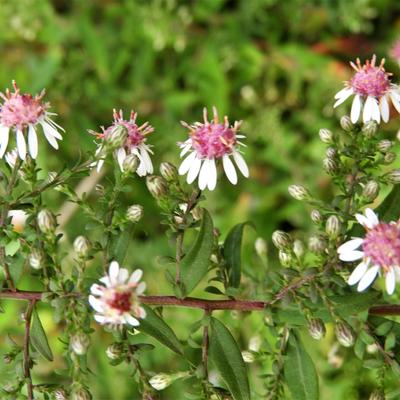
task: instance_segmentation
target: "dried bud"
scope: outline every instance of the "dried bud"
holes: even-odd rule
[[[377,147],[380,152],[385,153],[390,150],[393,145],[393,142],[385,139],[386,140],[381,140],[377,145]]]
[[[375,199],[378,195],[380,190],[378,182],[377,182],[373,180],[369,180],[365,185],[363,189],[362,195],[368,200],[371,201],[375,200]]]
[[[380,390],[374,390],[376,391],[372,392],[369,398],[369,400],[385,400],[385,398],[384,393]]]
[[[323,253],[325,250],[327,246],[326,241],[322,236],[311,236],[309,239],[309,249],[313,252],[319,254]]]
[[[88,348],[90,344],[90,337],[86,334],[82,332],[80,332],[75,334],[71,337],[70,344],[71,348],[75,354],[80,355],[86,354]]]
[[[128,131],[126,127],[122,125],[118,124],[110,131],[110,133],[105,136],[105,141],[106,147],[110,150],[114,150],[124,145],[126,141],[128,135]]]
[[[323,167],[326,172],[331,175],[334,175],[338,170],[338,166],[337,161],[331,158],[327,157],[323,159]]]
[[[349,347],[353,346],[355,339],[354,334],[352,329],[346,322],[342,321],[341,321],[336,324],[335,331],[336,336],[338,341],[341,345],[345,347]]]
[[[123,344],[119,343],[114,343],[107,347],[106,352],[107,357],[112,360],[116,360],[120,358],[123,354]]]
[[[255,242],[255,248],[257,255],[261,258],[265,258],[267,254],[267,243],[263,238],[259,237],[258,237]]]
[[[326,232],[331,239],[333,239],[337,238],[340,232],[341,228],[341,223],[339,219],[336,215],[332,215],[327,219],[325,228]]]
[[[81,388],[77,388],[72,390],[70,398],[70,400],[91,400],[92,398],[91,394],[84,388],[82,386]]]
[[[255,360],[255,354],[251,351],[246,350],[241,352],[242,356],[244,362],[249,363],[253,363]]]
[[[295,199],[301,201],[305,200],[309,200],[311,197],[310,193],[309,192],[304,186],[300,185],[290,185],[288,189],[290,195]]]
[[[75,240],[73,244],[74,250],[78,257],[83,259],[87,258],[91,249],[91,244],[89,240],[84,236],[78,236]]]
[[[308,328],[309,333],[311,337],[317,340],[320,340],[325,336],[326,330],[325,326],[322,320],[318,318],[314,318],[309,321]]]
[[[67,394],[64,389],[58,389],[53,392],[53,393],[55,400],[68,400]]]
[[[128,207],[126,215],[129,221],[133,223],[135,223],[139,221],[142,218],[143,214],[143,207],[140,205],[130,205],[132,206]]]
[[[44,233],[46,234],[53,233],[55,229],[56,225],[55,219],[53,215],[49,210],[45,209],[44,209],[39,212],[39,213],[37,217],[37,221],[39,229]]]
[[[397,156],[396,157],[396,153],[392,152],[388,152],[384,155],[384,159],[383,160],[386,165],[388,165],[394,162]]]
[[[326,129],[320,129],[319,131],[319,135],[322,142],[327,144],[331,144],[333,141],[333,134],[330,130]]]
[[[395,184],[400,183],[400,169],[393,169],[393,170],[389,172],[386,176],[389,182],[393,184]]]
[[[326,153],[326,157],[331,159],[335,159],[337,156],[337,150],[332,147],[328,147],[330,148],[327,148]]]
[[[297,239],[297,240],[294,241],[293,246],[293,251],[298,258],[301,258],[304,254],[304,245],[302,241]]]
[[[29,256],[29,263],[32,268],[38,270],[42,268],[43,264],[43,256],[41,252],[37,249],[33,248]]]
[[[161,175],[167,182],[176,181],[178,177],[178,171],[176,167],[172,164],[168,162],[162,162],[160,165],[160,173]]]
[[[323,221],[322,216],[319,210],[315,209],[313,209],[310,214],[310,217],[312,221],[316,224],[320,224]]]
[[[343,116],[340,121],[340,124],[343,130],[347,132],[349,132],[353,130],[354,129],[354,125],[351,121],[350,117],[348,116]]]
[[[289,267],[291,263],[291,258],[290,254],[287,253],[281,250],[279,250],[279,258],[281,265],[285,267]]]
[[[273,243],[278,249],[283,250],[287,250],[291,248],[292,244],[292,239],[289,234],[283,231],[277,230],[272,235],[272,239]]]
[[[165,196],[168,192],[168,188],[167,183],[163,177],[152,175],[146,178],[146,184],[148,188],[148,189],[154,198],[159,199]]]
[[[128,154],[124,159],[122,165],[122,170],[126,173],[132,173],[136,172],[140,162],[139,158],[134,154]]]
[[[376,121],[372,120],[371,120],[364,124],[364,125],[362,129],[363,134],[368,138],[370,138],[374,136],[377,130],[378,125],[377,125]]]

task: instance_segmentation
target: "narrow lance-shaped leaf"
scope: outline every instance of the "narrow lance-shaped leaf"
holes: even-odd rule
[[[142,305],[146,312],[146,317],[140,321],[140,325],[136,329],[145,333],[153,337],[173,351],[179,354],[183,354],[183,347],[174,332],[166,322],[161,318],[148,306]]]
[[[226,267],[228,271],[229,275],[229,286],[237,288],[240,284],[241,272],[241,248],[243,233],[244,228],[248,222],[244,222],[236,225],[231,229],[226,238],[224,243],[223,250],[224,255],[226,262]]]
[[[218,320],[211,317],[210,355],[211,358],[222,377],[232,395],[235,400],[250,400],[250,391],[246,368],[239,348],[234,338],[228,329]]]
[[[48,343],[47,337],[39,317],[37,313],[36,309],[34,309],[32,315],[32,320],[30,334],[30,341],[33,347],[45,358],[50,361],[54,360],[53,359],[53,355],[50,347]]]
[[[209,264],[209,260],[212,252],[213,244],[213,223],[210,215],[206,209],[203,209],[203,215],[201,227],[197,237],[195,241],[190,249],[183,259],[180,265],[181,277],[181,281],[183,284],[184,294],[186,295],[190,293],[207,273]]]
[[[300,400],[318,400],[319,396],[318,377],[312,359],[305,350],[299,338],[295,334],[291,334],[288,341],[286,357],[284,363],[284,373],[287,385],[292,395],[293,399]]]
[[[379,216],[380,219],[387,222],[393,221],[397,221],[400,216],[400,185],[395,185],[390,193],[386,197],[379,207],[375,210]]]
[[[118,236],[113,243],[111,251],[112,255],[112,259],[115,260],[121,264],[123,264],[123,262],[125,258],[133,235],[134,227],[132,226],[125,230],[119,235]]]

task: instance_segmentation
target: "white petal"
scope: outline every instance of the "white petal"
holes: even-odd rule
[[[130,284],[135,284],[140,281],[141,278],[143,274],[143,271],[140,269],[136,269],[131,275],[129,281]]]
[[[364,252],[355,250],[355,251],[344,252],[339,254],[339,259],[343,261],[349,261],[347,262],[354,261],[360,259],[364,257]]]
[[[358,94],[354,96],[354,97],[351,110],[351,121],[352,123],[356,123],[358,121],[360,114],[362,102],[360,97]]]
[[[187,183],[190,184],[194,182],[194,181],[197,177],[199,173],[201,165],[201,159],[200,159],[196,156],[193,161],[190,167],[187,177]]]
[[[140,149],[143,161],[145,163],[146,171],[147,173],[152,174],[153,172],[153,165],[150,157],[148,153],[148,148],[142,145],[141,144]]]
[[[375,117],[375,107],[378,108],[378,114],[379,112],[379,108],[376,101],[374,97],[370,96],[368,96],[366,101],[364,105],[363,114],[363,122],[366,123],[371,120],[376,120]],[[379,119],[380,121],[380,116]]]
[[[129,276],[129,274],[128,270],[124,268],[120,268],[118,275],[118,283],[120,284],[124,284],[127,280]]]
[[[381,97],[380,102],[380,109],[382,117],[382,119],[386,124],[389,120],[390,114],[388,101],[387,96],[388,95],[385,95]]]
[[[236,185],[238,180],[236,170],[233,164],[228,155],[224,155],[222,160],[223,162],[223,167],[226,175],[228,179],[232,184]]]
[[[144,292],[146,288],[146,284],[145,282],[141,282],[137,287],[136,289],[136,293],[139,295],[143,294],[143,292]]]
[[[125,318],[126,322],[132,326],[136,326],[140,325],[139,321],[131,315],[129,313]]]
[[[119,266],[118,262],[114,261],[112,261],[109,268],[109,277],[112,284],[115,284],[117,281],[119,273]]]
[[[335,98],[337,99],[333,107],[335,108],[337,107],[345,101],[353,94],[353,90],[350,88],[345,88],[336,95]],[[337,97],[342,91],[343,93],[344,94],[338,97]]]
[[[32,158],[35,159],[37,158],[38,150],[38,141],[36,131],[33,125],[29,125],[28,138],[28,142],[29,152]]]
[[[145,309],[142,307],[138,307],[138,313],[139,313],[138,317],[142,319],[144,319],[146,316],[147,315]]]
[[[181,164],[178,171],[180,175],[184,175],[189,171],[190,167],[196,156],[196,152],[191,152]]]
[[[215,189],[217,180],[217,171],[215,161],[213,158],[209,160],[209,175],[208,188],[211,192],[212,191]]]
[[[363,243],[363,239],[361,238],[354,238],[344,243],[337,249],[338,253],[342,253],[351,251],[355,250]]]
[[[121,170],[122,172],[123,170],[123,163],[126,157],[126,152],[124,148],[122,147],[116,150],[116,157]]]
[[[199,183],[199,188],[200,190],[204,190],[206,187],[208,182],[209,176],[209,161],[210,160],[206,159],[204,160],[203,161],[202,166],[200,170],[199,178],[198,185]]]
[[[92,295],[102,296],[103,292],[104,287],[100,285],[96,284],[94,284],[90,287],[90,291]]]
[[[0,157],[1,159],[4,155],[6,151],[8,145],[9,137],[9,128],[4,126],[2,126],[0,125]]]
[[[104,311],[103,305],[101,301],[92,295],[90,295],[88,299],[90,304],[95,311],[101,313]]]
[[[379,104],[377,100],[378,99],[373,98],[372,107],[371,106],[372,114],[372,119],[376,121],[379,124],[381,120],[381,116],[380,111]]]
[[[390,91],[389,94],[390,97],[393,105],[396,109],[399,114],[400,112],[400,95],[397,93],[393,91]]]
[[[369,229],[372,229],[373,227],[369,219],[365,216],[357,213],[356,215],[355,213],[355,217],[360,224]]]
[[[52,130],[53,128],[48,124],[44,122],[42,122],[42,125],[43,131],[47,140],[52,147],[56,149],[59,147],[56,139],[52,133],[53,132]]]
[[[396,278],[394,269],[392,266],[386,274],[386,280],[385,278],[386,284],[386,289],[388,294],[391,295],[392,295],[395,289]]]
[[[104,164],[104,159],[102,159],[98,161],[97,164],[97,169],[96,167],[97,172],[100,172]]]
[[[95,316],[94,314],[94,318],[98,323],[103,324],[106,322],[106,318],[105,316],[96,314]]]
[[[379,266],[373,266],[367,271],[359,282],[357,289],[360,292],[364,290],[369,286],[370,286],[376,277],[377,274],[380,268]]]
[[[56,130],[52,124],[54,124],[54,122],[50,120],[46,120],[42,122],[42,126],[44,129],[44,125],[46,125],[48,132],[48,134],[54,137],[59,140],[61,140],[63,139],[61,134]]]
[[[365,211],[365,215],[369,221],[372,227],[373,227],[379,224],[379,220],[377,215],[376,214],[372,209],[368,208]]]
[[[243,176],[245,176],[247,179],[249,176],[249,170],[247,165],[244,159],[240,153],[236,151],[233,151],[232,155],[239,169]]]
[[[357,266],[353,271],[348,279],[348,283],[349,285],[353,285],[360,281],[363,276],[367,270],[368,266],[368,263],[364,261],[363,261],[357,265]]]
[[[111,285],[111,282],[108,276],[105,276],[101,278],[98,280],[108,287],[112,286]]]
[[[26,144],[24,136],[22,131],[21,130],[17,130],[16,137],[17,146],[19,157],[23,160],[25,160],[26,154]]]

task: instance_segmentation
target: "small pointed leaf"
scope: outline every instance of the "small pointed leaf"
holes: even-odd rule
[[[47,337],[37,312],[35,308],[32,313],[32,320],[30,334],[30,338],[32,346],[45,358],[50,361],[53,361],[53,355],[50,347],[48,343]]]

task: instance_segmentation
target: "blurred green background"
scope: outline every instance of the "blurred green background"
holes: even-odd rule
[[[96,0],[0,0],[0,88],[6,89],[14,78],[23,91],[36,93],[46,86],[48,100],[59,115],[57,120],[66,130],[61,149],[55,153],[42,139],[39,164],[45,171],[61,168],[60,159],[72,165],[80,154],[94,149],[93,138],[86,130],[110,125],[113,108],[138,111],[140,123],[149,120],[156,130],[148,139],[154,146],[156,170],[161,161],[180,162],[176,142],[186,139],[187,132],[178,122],[201,120],[202,107],[215,105],[221,114],[227,114],[231,121],[244,119],[242,132],[247,136],[245,156],[252,172],[249,180],[242,179],[235,188],[221,176],[215,192],[207,194],[206,202],[223,237],[234,223],[250,220],[256,221],[257,233],[248,231],[245,243],[245,272],[261,280],[265,279],[265,264],[256,259],[253,243],[257,236],[268,239],[274,229],[311,231],[308,208],[288,198],[287,186],[292,183],[305,183],[316,196],[329,199],[333,189],[321,165],[325,147],[318,139],[318,130],[322,127],[337,129],[339,119],[346,111],[349,102],[333,111],[333,96],[352,75],[347,61],[377,54],[378,58],[387,57],[387,70],[394,72],[394,81],[398,80],[399,68],[397,62],[388,56],[391,45],[400,35],[400,3],[396,0],[312,0],[192,0]],[[145,206],[145,217],[138,227],[127,267],[142,267],[151,294],[169,293],[167,285],[162,283],[164,267],[156,256],[173,254],[172,242],[166,237],[155,202],[148,194],[143,180],[135,179],[124,200],[127,204],[138,203]],[[327,363],[327,355],[333,343],[332,331],[319,347],[314,344],[310,350],[320,374],[322,399],[365,399],[373,388],[375,377],[362,370],[355,375],[359,362],[346,352],[339,354],[350,362],[338,368]],[[99,329],[90,356],[93,373],[87,376],[96,399],[137,399],[136,384],[125,366],[110,368],[104,353],[111,336]],[[185,363],[157,344],[157,350],[144,355],[144,365],[151,371],[173,372],[185,369]],[[244,349],[252,335],[263,328],[260,316],[240,317],[224,313],[233,329],[240,326],[238,337]],[[15,315],[20,312],[20,304],[6,302],[6,313],[0,316],[1,348],[6,351],[5,332],[11,332],[17,340],[22,332],[21,326],[15,326]],[[176,330],[179,338],[186,339],[188,327],[201,312],[168,309],[165,314]],[[42,362],[35,369],[35,382],[62,382],[53,371],[63,367],[62,357],[58,357],[53,364]],[[41,311],[54,350],[62,351],[62,344],[58,341],[59,329],[52,321],[51,312],[44,307]],[[162,394],[163,399],[184,399],[182,387],[191,388],[191,381],[176,384]],[[84,232],[85,221],[75,216],[66,231],[69,241]],[[255,365],[250,368],[256,400],[262,391],[261,370]],[[394,139],[400,121],[396,118],[383,128],[382,135]],[[57,211],[66,199],[56,192],[48,198],[52,210]],[[0,381],[7,381],[8,375],[0,371]],[[96,265],[91,274],[96,277]]]

